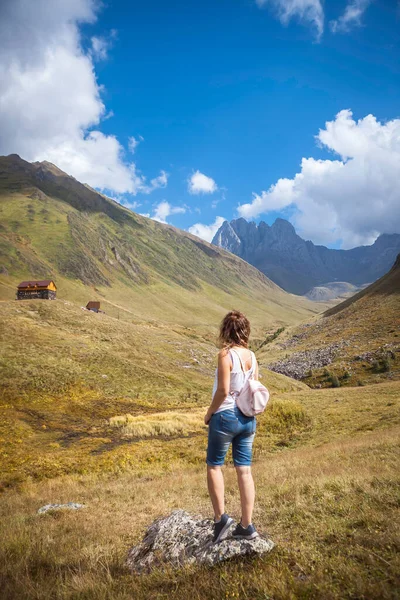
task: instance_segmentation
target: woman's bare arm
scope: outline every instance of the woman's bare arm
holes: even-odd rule
[[[218,382],[216,391],[204,419],[205,424],[208,424],[213,414],[220,406],[229,393],[230,385],[231,361],[228,350],[224,350],[219,351],[218,360]]]

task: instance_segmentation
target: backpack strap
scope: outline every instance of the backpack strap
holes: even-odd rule
[[[253,379],[255,378],[255,374],[257,363],[257,361],[255,355],[253,351],[251,351],[252,364],[251,367],[251,378]]]
[[[255,366],[255,356],[253,352],[251,350],[251,365],[250,369],[246,371],[244,367],[244,364],[240,355],[236,350],[232,349],[230,349],[230,351],[235,353],[235,354],[238,358],[240,362],[241,368],[245,376],[249,375],[252,376],[254,372]]]

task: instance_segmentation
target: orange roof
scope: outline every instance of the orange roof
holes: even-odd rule
[[[56,287],[54,281],[50,280],[41,280],[37,281],[23,281],[17,286],[19,290],[21,288],[36,287],[48,287],[52,282],[55,287]]]

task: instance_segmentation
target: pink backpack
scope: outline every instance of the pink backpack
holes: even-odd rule
[[[254,371],[253,367],[248,371],[246,372],[241,358],[238,352],[236,353],[239,358],[242,370],[245,374],[245,381],[243,386],[236,398],[236,403],[241,412],[245,415],[250,417],[262,413],[265,409],[269,400],[270,395],[268,389],[258,381],[254,379]]]

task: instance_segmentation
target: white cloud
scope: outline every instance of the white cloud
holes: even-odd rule
[[[108,56],[108,52],[117,36],[117,31],[114,29],[112,29],[108,37],[98,36],[93,36],[91,39],[91,46],[92,44],[91,53],[95,60],[105,60]]]
[[[135,193],[154,188],[153,184],[148,185],[143,175],[139,174],[134,163],[126,161],[124,148],[115,136],[104,134],[96,129],[102,119],[113,113],[107,113],[101,97],[101,86],[97,83],[93,61],[93,52],[105,53],[99,37],[86,53],[81,45],[80,24],[94,22],[99,3],[95,0],[40,0],[31,3],[24,0],[1,0],[0,5],[0,154],[18,153],[28,161],[47,160],[56,164],[63,170],[91,186],[116,193]]]
[[[167,186],[169,174],[162,170],[159,176],[151,180],[149,188],[151,192],[152,191],[159,188],[164,188]]]
[[[213,224],[208,225],[197,223],[189,227],[188,231],[192,234],[197,236],[211,243],[211,241],[218,230],[223,223],[226,219],[220,216],[217,216]]]
[[[155,208],[152,216],[151,217],[152,219],[165,224],[167,223],[167,218],[173,214],[186,213],[186,207],[172,206],[168,201],[161,201]]]
[[[91,38],[92,48],[92,54],[95,59],[100,60],[106,60],[107,56],[109,45],[108,41],[102,37],[94,36]]]
[[[343,14],[336,20],[332,20],[330,23],[330,27],[333,33],[340,32],[348,32],[353,27],[361,26],[361,19],[368,6],[375,0],[349,0]]]
[[[324,30],[324,12],[321,0],[256,0],[256,4],[261,8],[265,6],[271,6],[275,11],[282,24],[286,26],[290,20],[295,19],[312,25],[315,30],[317,40],[320,40]]]
[[[253,196],[253,202],[238,207],[239,214],[246,218],[252,218],[264,213],[290,206],[296,210],[292,220],[302,235],[319,243],[327,243],[343,239],[343,247],[372,243],[380,233],[400,232],[400,188],[398,184],[398,174],[400,170],[400,118],[382,124],[372,114],[355,122],[351,110],[341,110],[333,121],[328,122],[316,137],[318,144],[337,155],[337,160],[319,160],[312,158],[302,158],[301,171],[292,179],[281,179],[267,190]]]
[[[213,193],[217,191],[218,187],[215,181],[210,177],[209,177],[197,170],[188,180],[188,190],[190,194],[208,194]]]
[[[130,136],[128,140],[128,147],[130,152],[133,153],[135,152],[137,147],[144,139],[141,135],[137,138],[133,137],[135,136]]]

